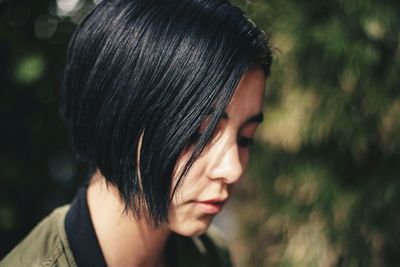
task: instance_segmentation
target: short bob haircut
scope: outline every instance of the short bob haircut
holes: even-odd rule
[[[261,67],[268,76],[271,62],[271,49],[268,39],[243,13],[240,9],[223,0],[102,0],[96,4],[93,10],[86,16],[73,35],[68,50],[67,62],[61,90],[61,113],[69,132],[73,148],[78,159],[87,164],[90,170],[99,170],[109,183],[117,187],[126,210],[158,227],[168,222],[168,210],[171,199],[172,178],[178,157],[190,146],[192,154],[183,171],[178,176],[178,184],[172,189],[173,195],[187,172],[205,147],[244,73],[253,66]],[[202,122],[208,116],[209,122],[204,132],[199,136],[197,132]]]

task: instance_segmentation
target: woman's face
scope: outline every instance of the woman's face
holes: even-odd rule
[[[193,164],[174,197],[171,204],[169,214],[169,227],[172,231],[185,236],[196,236],[205,232],[214,217],[222,208],[230,196],[232,186],[238,182],[247,166],[249,155],[249,147],[257,127],[262,119],[262,114],[265,80],[264,72],[258,68],[254,68],[244,74],[222,118],[216,128],[214,135],[197,160]],[[192,151],[187,151],[177,162],[176,170],[181,171]],[[173,178],[173,185],[177,183],[177,178]]]

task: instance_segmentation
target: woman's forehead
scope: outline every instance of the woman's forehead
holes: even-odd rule
[[[265,81],[265,76],[263,71],[259,68],[254,68],[246,72],[242,77],[239,83],[227,108],[226,113],[228,116],[233,117],[245,118],[258,115],[262,112],[264,95]]]

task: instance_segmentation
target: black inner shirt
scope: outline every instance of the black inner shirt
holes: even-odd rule
[[[89,211],[86,195],[87,189],[87,183],[79,191],[72,203],[69,210],[66,215],[64,224],[66,233],[70,248],[75,259],[77,266],[82,267],[90,266],[97,267],[106,267],[107,265],[105,260],[98,240],[94,228]],[[166,248],[166,261],[167,266],[176,266],[176,260],[177,254],[175,242],[175,234],[172,234],[167,243]],[[134,249],[134,243],[131,248]]]
[[[75,259],[77,266],[86,266],[105,267],[107,266],[98,241],[92,222],[88,208],[86,197],[86,193],[87,187],[85,186],[80,189],[71,206],[65,218],[65,229],[70,248]]]

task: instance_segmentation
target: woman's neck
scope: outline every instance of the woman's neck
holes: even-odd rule
[[[120,197],[117,188],[111,185],[106,185],[105,178],[97,171],[92,178],[87,191],[87,201],[91,217],[98,240],[106,262],[109,267],[119,266],[120,267],[154,267],[165,266],[165,259],[164,254],[166,243],[171,233],[168,229],[164,228],[155,229],[148,226],[144,221],[135,219],[127,213],[124,213],[124,205]]]

